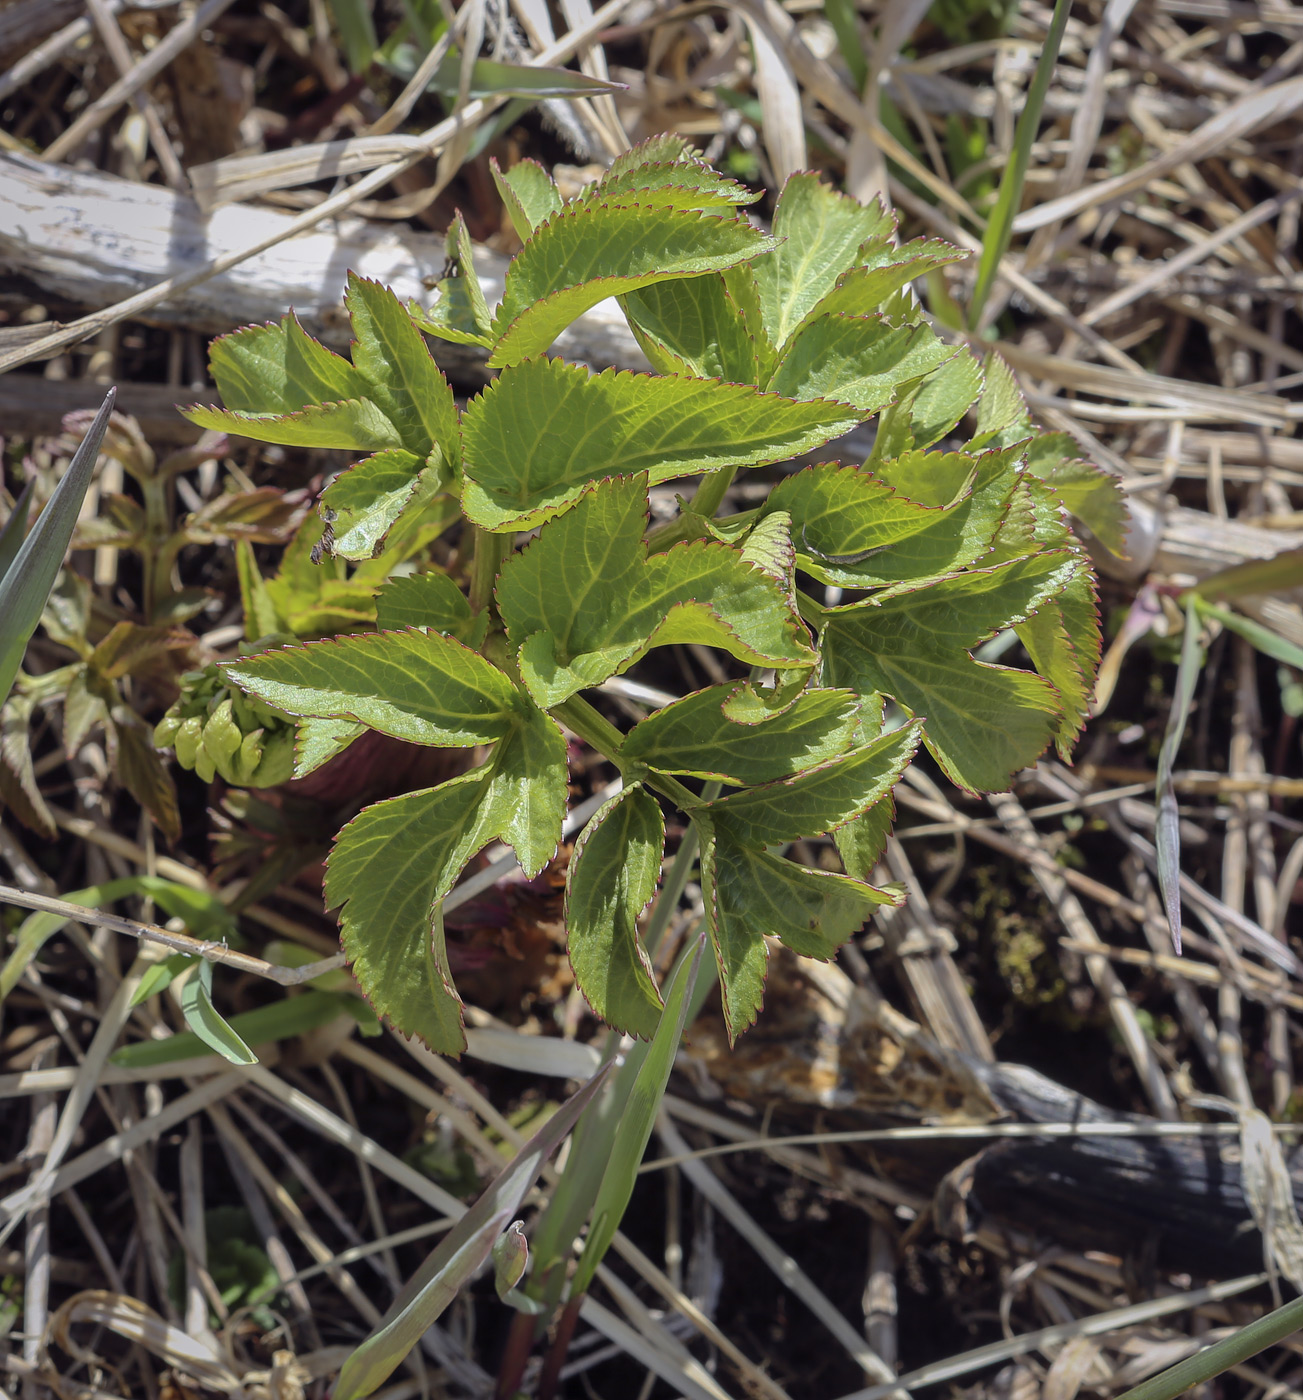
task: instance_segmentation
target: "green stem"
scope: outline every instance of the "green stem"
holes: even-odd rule
[[[639,764],[628,763],[622,758],[623,735],[583,697],[575,695],[550,710],[551,715],[620,769],[627,781],[642,780],[687,812],[701,805],[701,800],[676,779],[659,773],[649,773]]]
[[[737,468],[732,468],[714,472],[703,477],[688,507],[691,512],[709,517],[713,517],[722,505],[724,498],[736,475]]]
[[[1280,1342],[1303,1327],[1303,1296],[1270,1313],[1125,1393],[1118,1400],[1169,1400],[1243,1362],[1270,1346]]]
[[[469,604],[476,614],[485,611],[492,602],[495,583],[512,545],[512,536],[508,533],[495,533],[476,527],[471,527],[474,531],[474,537],[469,596]]]

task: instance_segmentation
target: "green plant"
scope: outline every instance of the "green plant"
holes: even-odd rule
[[[292,317],[214,341],[210,364],[228,407],[188,409],[194,423],[273,441],[369,451],[323,492],[324,549],[365,562],[404,518],[442,494],[461,498],[463,569],[395,577],[376,592],[377,632],[269,649],[221,667],[230,685],[297,719],[300,776],[371,728],[420,744],[495,747],[484,764],[446,784],[368,807],[340,833],[328,862],[327,900],[343,910],[343,940],[361,984],[385,1018],[445,1052],[463,1048],[459,1005],[432,933],[434,912],[470,858],[493,839],[507,840],[532,874],[556,851],[566,799],[565,726],[620,768],[626,786],[589,824],[570,867],[568,909],[572,961],[586,997],[609,1024],[645,1037],[655,1030],[662,1001],[635,927],[656,886],[663,841],[662,798],[681,808],[700,843],[710,931],[732,1032],[750,1024],[762,1000],[766,933],[825,958],[892,893],[865,884],[889,822],[890,790],[921,740],[953,781],[971,789],[997,789],[1053,740],[1066,750],[1083,721],[1098,644],[1091,571],[1063,516],[1067,505],[1107,538],[1116,536],[1116,494],[1061,435],[1035,435],[1009,371],[940,341],[923,319],[907,285],[960,253],[935,241],[896,245],[893,219],[796,175],[781,195],[770,237],[737,213],[748,192],[665,142],[626,159],[566,208],[543,169],[526,162],[498,179],[525,240],[495,314],[485,304],[460,222],[448,236],[453,275],[433,309],[403,308],[385,288],[353,277],[346,295],[355,337],[352,364],[310,339]],[[622,736],[582,694],[673,641],[715,646],[767,676],[710,687],[661,710]],[[588,371],[544,357],[554,336],[586,308],[615,293],[657,374]],[[814,450],[877,414],[877,443],[866,467],[821,464],[782,479],[756,509],[716,518],[734,471]],[[484,346],[501,375],[461,413],[417,330]],[[848,874],[812,870],[772,854],[774,846],[833,830]],[[702,481],[674,517],[647,534],[648,486],[696,474]],[[970,649],[1012,625],[1036,671],[978,664]],[[976,426],[958,451],[928,452],[976,405]],[[797,576],[865,595],[829,608]],[[696,777],[739,789],[709,800],[683,783]]]
[[[326,901],[342,911],[342,943],[365,995],[396,1028],[450,1054],[465,1046],[440,905],[477,851],[502,839],[531,876],[557,851],[567,799],[567,730],[619,769],[624,787],[588,823],[569,862],[566,910],[571,960],[582,992],[603,1020],[642,1039],[593,1112],[550,1210],[545,1267],[561,1264],[593,1203],[601,1206],[581,1283],[591,1277],[631,1189],[633,1167],[611,1145],[646,1140],[690,996],[684,970],[669,1009],[651,959],[694,869],[730,1034],[740,1035],[760,1011],[770,936],[805,955],[826,959],[899,889],[869,883],[893,819],[891,790],[921,742],[950,779],[969,790],[998,789],[1053,742],[1066,755],[1085,718],[1100,646],[1092,570],[1067,521],[1070,511],[1120,549],[1120,498],[1063,434],[1037,434],[1009,369],[937,338],[910,284],[963,254],[935,240],[898,244],[894,219],[798,174],[785,185],[768,235],[740,212],[755,196],[662,137],[644,144],[568,205],[542,168],[528,161],[495,178],[525,244],[508,272],[501,306],[488,308],[460,219],[447,236],[450,269],[433,307],[403,306],[384,287],[351,277],[346,297],[355,339],[350,363],[309,338],[293,317],[215,340],[209,362],[227,407],[187,410],[196,424],[278,443],[342,447],[366,454],[322,493],[321,568],[352,560],[363,571],[412,520],[460,529],[444,568],[389,577],[374,593],[376,630],[275,647],[221,665],[226,685],[296,721],[295,774],[306,775],[371,729],[422,745],[489,749],[480,765],[440,785],[370,805],[340,831],[327,862]],[[737,677],[685,696],[621,732],[589,698],[598,687],[673,642],[716,648]],[[556,335],[588,307],[616,295],[654,373],[590,372],[545,356]],[[735,473],[816,451],[876,417],[876,444],[864,465],[828,461],[783,477],[747,511],[719,515]],[[460,412],[420,333],[483,347],[499,377]],[[681,812],[686,831],[646,931],[639,922],[661,883],[666,804]],[[1011,628],[1033,669],[981,664],[973,648]],[[797,864],[785,847],[830,832],[845,873]],[[695,492],[648,530],[649,491],[696,477]],[[564,1270],[530,1295],[559,1302]]]
[[[20,496],[0,535],[0,704],[7,700],[19,671],[28,641],[39,622],[57,578],[112,414],[116,391],[110,389],[53,495],[30,532],[24,534],[31,502],[30,485]]]

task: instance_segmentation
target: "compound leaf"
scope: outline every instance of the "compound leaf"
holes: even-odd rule
[[[655,284],[626,295],[623,304],[632,331],[654,368],[664,374],[679,374],[749,385],[757,383],[758,369],[755,343],[722,275],[710,275],[668,283]]]
[[[618,170],[613,169],[585,188],[573,203],[598,203],[610,206],[633,202],[643,207],[666,207],[680,209],[726,208],[755,203],[760,197],[760,192],[751,190],[699,160],[679,160],[671,162],[646,162]]]
[[[215,339],[209,349],[209,370],[228,410],[256,415],[292,413],[308,405],[368,397],[368,382],[350,363],[307,334],[292,311],[278,323],[247,327]]]
[[[968,255],[963,249],[939,240],[918,239],[900,246],[885,240],[875,240],[869,249],[861,248],[857,255],[857,265],[842,273],[831,290],[812,309],[806,321],[830,313],[864,315],[873,312],[909,283],[944,265],[964,260]]]
[[[826,959],[862,926],[878,905],[900,902],[900,893],[891,888],[878,889],[847,877],[803,867],[768,853],[737,844],[722,832],[714,833],[704,821],[701,872],[707,928],[719,970],[726,1027],[732,1042],[754,1022],[762,1004],[768,956],[766,938],[774,935],[799,954]]]
[[[512,646],[518,649],[522,679],[539,704],[547,708],[621,670],[653,645],[692,641],[718,646],[753,664],[808,665],[813,661],[803,625],[793,611],[784,588],[738,550],[713,541],[692,541],[648,558],[642,536],[646,521],[646,476],[619,479],[588,490],[573,509],[544,527],[538,538],[506,564],[497,587],[498,604]]]
[[[798,172],[789,177],[778,199],[773,222],[773,236],[784,241],[774,252],[754,263],[764,326],[773,345],[781,348],[812,309],[832,290],[840,276],[857,263],[857,251],[870,239],[886,237],[894,229],[894,218],[878,203],[867,206],[826,186],[813,172]]]
[[[814,449],[854,428],[863,415],[842,405],[822,402],[800,403],[749,387],[705,379],[608,371],[591,376],[584,368],[542,358],[506,369],[467,409],[463,419],[465,461],[464,510],[473,522],[491,530],[522,529],[542,522],[576,499],[586,484],[611,476],[649,472],[652,484],[680,476],[782,460]]]
[[[350,273],[345,298],[355,338],[353,350],[354,367],[367,382],[367,396],[374,401],[396,429],[403,447],[424,460],[437,448],[451,475],[457,471],[460,457],[458,418],[452,390],[408,313],[393,292],[380,284]]]
[[[861,747],[791,777],[744,790],[709,803],[710,816],[717,833],[743,845],[764,847],[827,832],[859,816],[891,790],[912,758],[921,737],[921,722],[914,721]]]
[[[466,597],[457,585],[447,574],[432,572],[395,578],[381,586],[376,596],[377,626],[380,631],[396,631],[410,627],[426,628],[449,635],[471,647],[479,647],[487,621],[487,614],[474,614]]]
[[[1005,516],[1019,477],[1019,459],[1015,448],[981,454],[910,452],[870,469],[823,464],[795,473],[777,485],[763,509],[790,513],[794,541],[803,569],[824,581],[850,587],[867,587],[929,577],[963,568],[980,558],[990,547]]]
[[[586,202],[573,204],[535,231],[507,270],[502,302],[493,321],[497,341],[488,362],[491,368],[512,365],[546,351],[562,330],[597,302],[657,282],[715,272],[773,248],[774,242],[742,219],[707,216],[692,209],[622,204],[614,207]]]
[[[522,241],[528,239],[533,230],[564,208],[564,202],[554,182],[542,165],[531,159],[523,159],[506,172],[502,171],[495,158],[490,158],[490,167],[495,184],[503,200],[516,232]]]
[[[511,726],[523,697],[502,672],[460,643],[438,633],[410,630],[328,639],[300,646],[276,648],[224,666],[225,677],[242,689],[290,715],[355,720],[398,739],[438,746],[471,746],[500,739]]]
[[[924,378],[920,384],[902,396],[880,416],[869,465],[898,456],[910,450],[930,447],[952,431],[977,400],[983,384],[981,365],[965,346]]]
[[[567,874],[566,915],[569,955],[577,983],[595,1013],[608,1024],[625,1033],[648,1039],[656,1032],[663,1004],[637,929],[638,919],[653,897],[659,876],[664,843],[664,823],[659,804],[637,783],[616,795],[596,814],[575,846]]]
[[[933,370],[955,353],[926,326],[895,326],[879,316],[858,316],[835,314],[811,319],[789,342],[767,386],[775,392],[796,400],[827,399],[850,404],[866,415],[878,411],[895,400],[903,388]]]
[[[365,808],[338,836],[327,862],[325,889],[328,908],[341,907],[341,938],[356,978],[374,1009],[407,1035],[417,1035],[435,1050],[458,1054],[465,1046],[460,1005],[448,965],[440,905],[471,858],[496,838],[510,842],[528,875],[536,874],[556,850],[563,822],[566,790],[565,747],[560,730],[539,712],[522,710],[520,720],[484,766],[435,788],[407,794]]]
[[[925,743],[952,781],[967,789],[993,791],[1005,788],[1012,774],[1037,758],[1056,731],[1062,706],[1053,686],[1036,674],[976,662],[968,650],[1003,626],[1023,620],[1064,589],[1079,565],[1071,551],[1050,551],[990,568],[953,576],[930,586],[875,602],[828,610],[823,638],[824,681],[832,686],[847,686],[862,694],[889,693],[912,714],[925,720]]]
[[[634,727],[623,745],[623,756],[661,772],[717,779],[739,785],[764,783],[819,764],[847,750],[853,742],[860,704],[850,691],[814,690],[802,692],[793,704],[759,723],[738,723],[726,717],[723,703],[736,695],[737,685],[726,682],[695,693],[656,712]]]
[[[422,465],[421,459],[406,449],[396,448],[375,454],[356,463],[341,473],[327,486],[320,499],[322,516],[331,527],[332,553],[349,560],[369,560],[380,550],[389,531],[413,496]]]
[[[288,413],[245,413],[196,404],[181,410],[183,416],[199,427],[284,445],[376,451],[403,446],[401,435],[379,407],[367,397],[310,405]]]

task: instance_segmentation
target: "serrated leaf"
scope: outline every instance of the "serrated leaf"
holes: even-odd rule
[[[428,311],[414,304],[409,307],[409,314],[420,329],[450,342],[487,347],[492,344],[492,318],[475,268],[473,245],[459,210],[445,235],[446,275],[437,283],[438,299]]]
[[[467,409],[463,418],[464,468],[463,509],[475,524],[494,530],[519,530],[542,522],[578,498],[585,485],[618,473],[622,478],[648,471],[652,483],[735,466],[755,466],[807,452],[851,430],[862,418],[858,411],[828,402],[799,403],[751,388],[712,380],[606,371],[590,376],[584,368],[542,358],[506,370]]]
[[[320,499],[322,516],[330,526],[331,552],[342,558],[357,560],[372,558],[381,547],[389,531],[413,496],[422,464],[421,459],[411,452],[400,448],[377,453],[354,464],[341,473],[327,486]]]
[[[1068,511],[1085,525],[1102,545],[1116,556],[1123,558],[1129,521],[1128,508],[1118,478],[1082,458],[1077,443],[1067,433],[1043,433],[1032,437],[1025,447],[1028,470],[1053,491]]]
[[[293,777],[297,780],[303,778],[337,756],[366,731],[365,725],[346,719],[308,717],[299,720],[296,730]]]
[[[1030,616],[1047,600],[1063,590],[1079,565],[1070,551],[1051,551],[987,569],[958,575],[881,601],[828,610],[823,637],[824,681],[831,686],[847,686],[863,694],[890,693],[910,713],[925,720],[924,742],[950,778],[964,789],[995,791],[1006,786],[1012,774],[1036,759],[1056,732],[1062,707],[1053,686],[1037,675],[974,661],[968,650],[1001,628]]]
[[[257,1063],[257,1058],[249,1047],[216,1010],[211,1000],[212,978],[212,963],[201,959],[192,976],[188,978],[181,992],[180,1005],[185,1020],[191,1031],[207,1046],[234,1065],[249,1065]]]
[[[847,875],[858,880],[869,881],[886,848],[894,822],[895,810],[894,798],[888,792],[857,817],[837,828],[832,834]]]
[[[867,587],[935,576],[964,567],[978,560],[990,547],[1006,514],[1019,477],[1019,459],[1014,449],[980,455],[911,452],[877,466],[876,471],[827,463],[795,473],[778,484],[763,509],[786,511],[791,515],[793,538],[803,569],[824,581],[850,587]]]
[[[495,835],[512,847],[526,876],[532,878],[540,873],[556,853],[561,840],[567,797],[567,751],[565,738],[556,722],[533,706],[524,703],[518,713],[516,725],[495,751],[493,782],[489,802],[496,824]]]
[[[625,740],[622,756],[661,772],[716,779],[739,785],[764,783],[813,766],[844,752],[853,742],[859,702],[850,691],[812,690],[803,692],[791,705],[759,723],[737,723],[725,716],[723,705],[736,694],[737,686],[726,682],[695,693],[656,712],[634,727]]]
[[[1096,590],[1088,563],[1083,556],[1075,573],[1060,594],[1042,605],[1039,611],[1025,622],[1016,624],[1014,630],[1039,674],[1052,683],[1060,696],[1061,711],[1055,735],[1056,749],[1066,762],[1089,714],[1101,651],[1101,639]]]
[[[190,650],[195,644],[195,635],[183,629],[164,626],[146,626],[123,621],[115,624],[93,650],[87,660],[91,670],[105,679],[116,680],[130,674],[138,674],[147,669],[150,663],[171,652]]]
[[[353,365],[367,383],[367,397],[375,403],[399,435],[399,444],[425,461],[437,447],[450,476],[459,469],[460,449],[458,415],[450,385],[435,363],[413,321],[392,290],[350,272],[345,298],[354,336]]]
[[[487,364],[501,368],[545,352],[560,332],[585,311],[610,296],[620,295],[657,282],[715,272],[768,251],[775,243],[744,220],[708,216],[692,210],[629,204],[615,207],[575,203],[535,231],[507,270],[502,301],[493,323],[498,338]]]
[[[63,699],[63,746],[69,755],[77,755],[95,724],[104,722],[108,716],[108,708],[103,697],[89,686],[86,669],[82,666],[72,675]]]
[[[574,508],[544,527],[538,538],[507,563],[497,586],[497,601],[512,646],[517,648],[522,679],[539,704],[547,709],[622,669],[652,646],[688,641],[718,646],[753,664],[799,665],[812,663],[803,628],[782,588],[736,550],[712,541],[690,542],[649,558],[642,537],[646,522],[646,477],[623,478],[589,489]]]
[[[773,224],[774,238],[784,240],[774,252],[754,263],[763,321],[772,344],[780,349],[812,309],[833,289],[840,275],[855,265],[857,252],[868,239],[889,235],[895,223],[878,202],[867,207],[823,184],[817,175],[800,171],[788,178],[777,203]]]
[[[613,160],[606,174],[611,177],[619,177],[645,163],[670,164],[696,161],[696,157],[687,140],[678,134],[670,132],[659,132],[636,144]]]
[[[285,445],[374,451],[403,446],[401,435],[376,404],[364,398],[310,405],[290,413],[246,413],[197,404],[179,410],[185,418],[198,426],[260,441]]]
[[[896,399],[903,390],[955,353],[926,326],[894,326],[879,316],[828,315],[810,321],[789,341],[767,386],[773,391],[796,400],[827,399],[852,405],[865,415],[875,413]]]
[[[598,1017],[621,1032],[646,1039],[655,1034],[663,1005],[636,923],[656,892],[664,844],[664,823],[659,804],[637,783],[619,793],[598,811],[576,844],[567,872],[566,917],[569,957],[579,988]]]
[[[731,1043],[754,1022],[762,1004],[768,956],[766,936],[775,936],[802,955],[827,958],[866,921],[878,905],[899,902],[900,895],[892,889],[881,890],[843,876],[802,867],[761,850],[747,849],[703,822],[701,875],[707,927],[719,970],[725,1019]]]
[[[1009,435],[1020,437],[1031,436],[1032,430],[1026,404],[1013,372],[1005,361],[992,351],[983,363],[984,387],[979,400],[976,429],[973,437],[967,445],[968,450],[976,450],[989,445],[1006,445]]]
[[[760,198],[760,192],[752,190],[698,160],[679,160],[672,162],[644,162],[618,170],[608,170],[600,179],[585,187],[573,204],[606,204],[635,203],[643,207],[663,207],[700,210],[752,204]]]
[[[902,455],[911,450],[931,447],[952,431],[977,400],[984,381],[980,364],[965,346],[959,352],[925,377],[920,384],[883,412],[878,421],[873,450],[867,465]]]
[[[300,646],[276,648],[223,666],[223,673],[232,684],[290,715],[354,720],[393,737],[420,744],[467,747],[500,739],[510,729],[523,698],[503,673],[463,644],[435,632],[407,631],[329,639]]]
[[[460,1005],[448,965],[439,905],[472,857],[496,838],[510,842],[527,873],[536,875],[557,848],[564,814],[566,787],[565,744],[558,728],[537,712],[510,733],[484,766],[439,786],[368,806],[340,832],[327,862],[325,889],[328,908],[340,908],[343,948],[372,1007],[406,1035],[415,1035],[440,1052],[458,1054],[465,1046]]]
[[[942,266],[964,260],[968,255],[965,250],[940,240],[920,239],[898,246],[884,238],[857,252],[856,265],[840,275],[832,289],[813,307],[806,320],[832,313],[863,315],[876,311],[898,291],[926,273]]]
[[[917,720],[872,742],[791,777],[767,783],[713,801],[708,808],[715,829],[741,845],[764,847],[825,833],[862,814],[892,788],[916,752],[921,736],[922,723]]]
[[[447,574],[433,572],[396,578],[382,586],[376,594],[377,628],[383,631],[395,631],[411,627],[428,628],[455,638],[473,649],[478,649],[487,623],[487,614],[475,614],[463,592]]]
[[[292,311],[280,323],[248,327],[214,339],[209,350],[209,370],[227,408],[242,415],[289,414],[308,405],[367,397],[367,381],[350,363],[308,335]]]
[[[623,304],[629,324],[641,348],[657,371],[749,385],[757,384],[758,368],[755,343],[721,275],[710,275],[650,286],[625,296]]]
[[[495,157],[490,157],[490,168],[496,186],[505,204],[516,232],[523,243],[534,229],[564,208],[564,202],[554,182],[542,165],[531,159],[523,159],[506,172],[502,171]]]

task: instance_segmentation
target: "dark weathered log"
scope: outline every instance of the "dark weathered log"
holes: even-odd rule
[[[1072,1137],[995,1139],[975,1152],[972,1139],[949,1138],[848,1147],[898,1183],[935,1195],[934,1215],[939,1229],[959,1236],[983,1226],[1003,1227],[1051,1244],[1115,1252],[1140,1271],[1160,1265],[1212,1277],[1262,1268],[1263,1243],[1243,1194],[1236,1138]],[[768,980],[766,1008],[756,1025],[729,1050],[721,1020],[709,1012],[691,1028],[688,1051],[729,1097],[752,1103],[798,1131],[809,1131],[814,1117],[828,1130],[880,1129],[929,1124],[952,1126],[1002,1122],[1069,1124],[1154,1123],[1152,1119],[1111,1110],[1021,1065],[979,1062],[943,1048],[870,989],[854,986],[837,967],[802,962],[776,951]],[[1291,1165],[1296,1198],[1303,1206],[1303,1162],[1297,1152]]]

